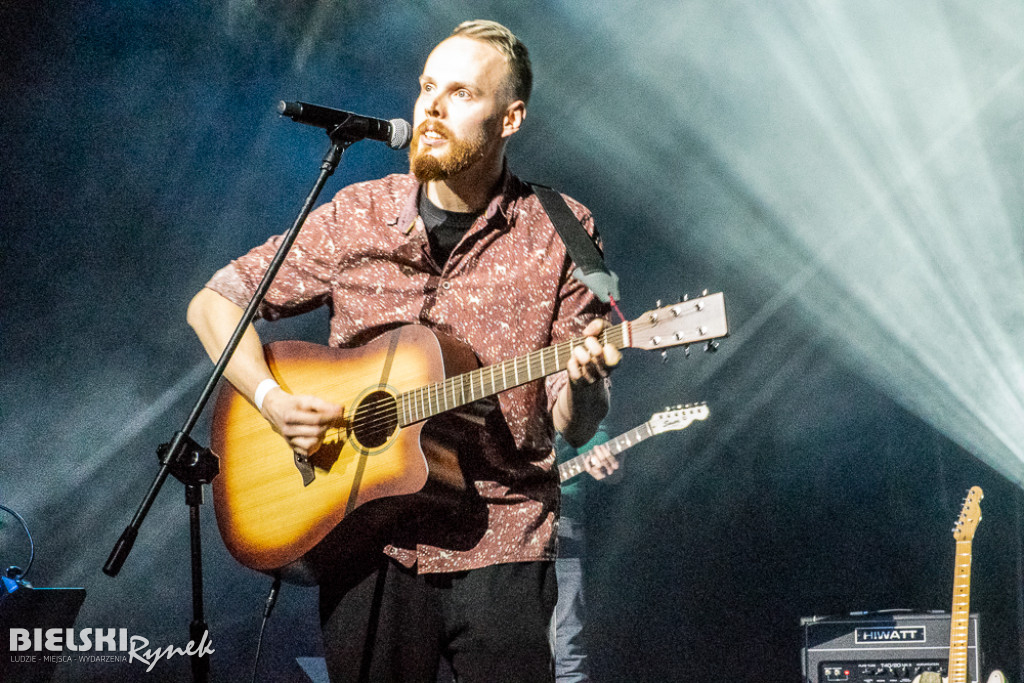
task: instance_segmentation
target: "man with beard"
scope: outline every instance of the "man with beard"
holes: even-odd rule
[[[556,596],[553,529],[558,503],[558,480],[550,454],[554,429],[571,444],[584,444],[608,409],[606,375],[621,359],[615,347],[597,342],[607,311],[584,286],[570,277],[573,268],[564,246],[530,186],[507,171],[504,146],[523,124],[532,78],[527,49],[507,28],[490,21],[462,23],[430,53],[421,75],[410,154],[411,173],[352,185],[312,212],[260,309],[260,317],[274,319],[330,305],[330,345],[357,347],[399,324],[420,324],[464,343],[486,367],[581,335],[586,339],[572,351],[566,370],[471,404],[471,414],[429,421],[423,435],[455,452],[465,487],[400,498],[430,499],[430,504],[406,506],[395,524],[382,527],[379,546],[356,561],[338,561],[321,577],[320,615],[329,672],[334,681],[433,681],[443,656],[461,682],[551,681],[552,665],[548,628]],[[224,374],[299,454],[311,454],[321,446],[327,429],[345,425],[345,408],[315,396],[292,394],[278,386],[266,364],[257,332],[251,326]],[[220,270],[189,305],[188,319],[211,357],[218,357],[280,242],[278,236]],[[566,199],[587,230],[593,231],[592,217],[582,204]]]

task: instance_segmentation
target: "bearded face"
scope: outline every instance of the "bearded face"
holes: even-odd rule
[[[459,138],[444,124],[436,120],[427,120],[420,124],[415,131],[409,148],[410,166],[412,172],[421,183],[444,180],[453,177],[469,168],[484,155],[487,141],[483,132],[471,139]]]

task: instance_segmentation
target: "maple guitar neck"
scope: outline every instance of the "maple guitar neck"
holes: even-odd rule
[[[706,420],[709,414],[709,408],[705,403],[675,406],[654,414],[644,423],[614,438],[608,440],[605,444],[613,455],[617,455],[627,449],[656,434],[684,429],[697,420]],[[563,483],[585,471],[585,460],[594,454],[596,447],[576,456],[558,466],[560,481]]]
[[[616,455],[650,437],[655,434],[649,423],[646,422],[604,443],[612,454]],[[584,465],[585,459],[593,454],[593,448],[563,463],[558,466],[560,481],[564,482],[582,473],[585,469]]]
[[[937,671],[926,672],[916,676],[912,683],[969,683],[968,650],[970,622],[970,581],[972,558],[972,544],[974,535],[981,518],[980,502],[984,495],[980,487],[974,486],[968,491],[959,517],[952,532],[956,541],[952,606],[951,612],[947,676],[943,678]],[[993,670],[986,683],[1005,683],[1006,679],[1001,671]]]
[[[972,556],[972,539],[956,542],[956,553],[951,620],[950,621],[950,646],[948,670],[948,680],[952,683],[968,683],[968,651],[970,596]]]
[[[950,626],[950,645],[947,675],[949,683],[968,683],[968,654],[972,545],[975,532],[981,518],[980,501],[983,497],[983,490],[975,485],[969,491],[965,499],[962,511],[955,525],[954,532],[956,543],[953,590]]]

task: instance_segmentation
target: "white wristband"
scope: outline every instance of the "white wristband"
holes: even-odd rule
[[[261,412],[264,399],[269,391],[280,386],[274,379],[269,378],[262,381],[258,386],[253,397],[253,402],[256,408]]]

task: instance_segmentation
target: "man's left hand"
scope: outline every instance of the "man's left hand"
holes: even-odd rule
[[[620,461],[615,455],[611,454],[609,447],[605,444],[599,444],[592,449],[589,455],[583,458],[584,468],[594,479],[601,480],[613,474],[619,469]]]
[[[567,364],[567,370],[570,381],[576,386],[585,386],[590,385],[608,376],[612,369],[621,361],[621,352],[611,344],[601,344],[598,337],[608,325],[606,320],[598,318],[590,322],[584,330],[584,340],[583,344],[574,348]]]

